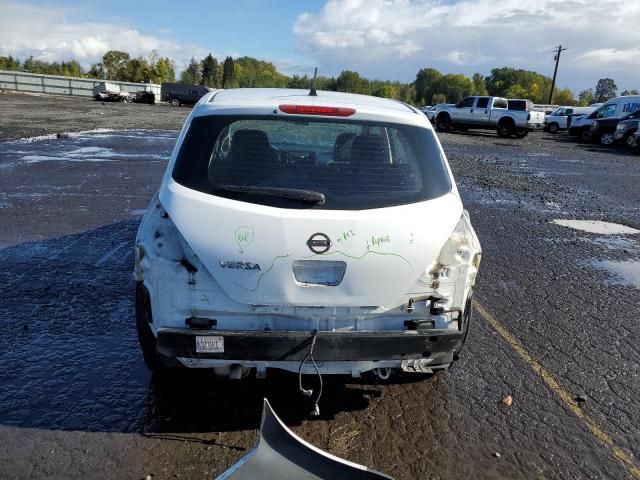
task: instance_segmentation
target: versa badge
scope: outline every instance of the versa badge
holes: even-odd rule
[[[219,263],[222,268],[234,269],[255,270],[261,270],[260,266],[256,263],[236,261],[224,261],[220,260]]]

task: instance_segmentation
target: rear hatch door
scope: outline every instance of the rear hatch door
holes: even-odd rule
[[[254,305],[346,306],[395,306],[404,294],[411,292],[415,283],[425,270],[433,266],[443,245],[453,230],[462,212],[462,206],[458,195],[450,193],[435,199],[414,204],[367,210],[302,210],[277,208],[218,197],[191,190],[173,181],[161,194],[161,201],[179,230],[199,258],[227,294],[237,302]]]

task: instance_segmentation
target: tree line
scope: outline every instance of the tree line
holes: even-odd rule
[[[100,62],[93,64],[86,71],[77,61],[73,60],[66,62],[48,62],[29,57],[22,61],[11,56],[0,56],[0,70],[20,71],[39,74],[69,76],[131,82],[160,83],[175,80],[175,65],[174,61],[166,57],[161,58],[155,50],[145,57],[141,56],[132,59],[128,53],[120,51],[109,51],[104,54]]]
[[[433,68],[422,68],[417,72],[415,80],[409,83],[368,79],[354,71],[344,70],[336,77],[320,76],[316,78],[316,89],[356,93],[396,99],[409,103],[419,105],[443,103],[456,103],[468,95],[485,95],[529,99],[538,104],[548,103],[552,78],[533,71],[504,67],[492,69],[488,76],[476,73],[470,77],[463,74],[445,74]],[[59,75],[137,82],[162,83],[176,81],[176,70],[174,61],[166,57],[162,57],[154,50],[147,56],[131,57],[128,53],[120,51],[107,51],[99,62],[92,65],[86,72],[77,61],[59,62],[47,62],[30,57],[22,61],[16,58],[0,56],[0,69]],[[237,58],[226,57],[224,61],[219,61],[211,53],[200,60],[193,57],[179,77],[179,82],[203,85],[214,88],[263,87],[310,88],[313,80],[307,75],[301,76],[297,75],[289,76],[279,73],[273,63],[246,56]],[[560,87],[554,91],[552,103],[562,105],[587,105],[608,100],[619,94],[614,79],[604,78],[599,80],[595,88],[581,91],[576,98],[570,89]],[[624,90],[621,95],[638,95],[638,90]]]
[[[215,88],[273,87],[290,88],[310,88],[313,82],[312,78],[306,75],[302,76],[294,75],[290,77],[278,72],[272,63],[245,56],[234,59],[228,56],[223,62],[219,62],[210,54],[200,61],[192,58],[188,66],[180,75],[180,81],[185,83],[200,84]],[[356,72],[350,71],[344,71],[337,77],[318,76],[315,81],[316,89],[365,94],[398,99],[406,102],[413,103],[415,98],[415,90],[411,84],[367,79]]]
[[[445,103],[456,103],[470,95],[487,95],[529,99],[538,104],[547,104],[552,79],[539,73],[526,70],[503,67],[493,69],[488,77],[476,72],[471,78],[461,74],[444,74],[433,68],[424,68],[418,71],[415,81],[409,83],[393,82],[368,79],[353,71],[346,70],[336,77],[319,76],[316,80],[316,89],[364,94],[397,99],[405,102],[419,105]],[[222,63],[210,54],[198,62],[194,57],[180,76],[181,83],[200,84],[215,88],[262,87],[309,88],[313,81],[309,76],[294,75],[289,77],[278,72],[274,64],[249,57],[232,58],[228,56]],[[612,79],[601,79],[595,89],[584,90],[576,99],[570,89],[556,89],[553,99],[554,103],[564,105],[587,105],[600,101],[605,101],[616,96],[617,88]],[[636,91],[626,91],[622,94],[632,94]]]
[[[71,76],[84,76],[84,72],[82,67],[77,61],[73,60],[66,62],[46,62],[29,57],[23,61],[11,56],[0,56],[0,70],[23,71],[33,73],[38,73],[50,75]]]

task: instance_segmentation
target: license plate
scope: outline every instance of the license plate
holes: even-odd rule
[[[196,336],[196,352],[201,353],[224,353],[224,337],[220,336]]]

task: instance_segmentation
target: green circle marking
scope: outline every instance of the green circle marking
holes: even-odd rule
[[[252,227],[246,226],[241,226],[236,229],[234,236],[235,241],[240,248],[241,253],[243,252],[243,248],[249,245],[253,242],[254,238],[254,231]]]

